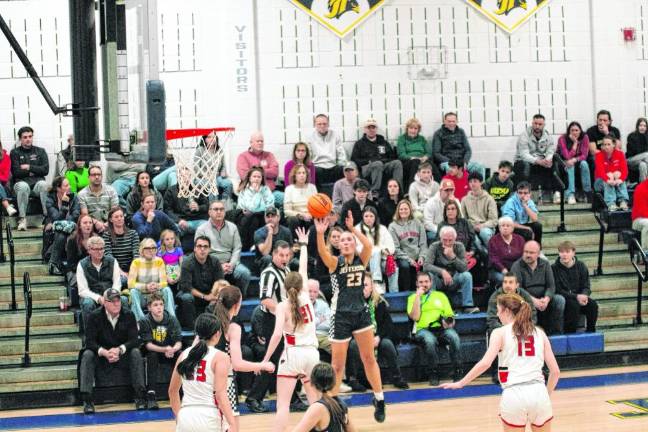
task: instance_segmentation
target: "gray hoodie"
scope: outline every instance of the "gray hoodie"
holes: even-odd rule
[[[556,149],[556,144],[545,128],[542,135],[539,140],[534,135],[531,127],[528,127],[519,137],[517,143],[517,150],[515,160],[520,160],[533,164],[537,158],[552,159]]]
[[[427,238],[425,229],[421,223],[414,219],[406,221],[392,222],[389,226],[389,231],[393,238],[396,249],[396,259],[411,259],[415,260],[426,255],[427,251]]]
[[[432,178],[429,183],[424,183],[417,178],[409,187],[409,198],[412,204],[413,210],[423,212],[423,209],[427,201],[433,197],[439,190],[439,184],[435,181]]]

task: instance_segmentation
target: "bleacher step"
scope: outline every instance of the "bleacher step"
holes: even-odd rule
[[[603,331],[605,339],[605,351],[608,352],[612,351],[631,350],[648,348],[648,326],[641,327],[634,327],[622,329],[605,330]]]
[[[576,212],[572,213],[570,212],[565,214],[564,222],[568,229],[590,229],[594,227],[599,227],[592,212]],[[547,232],[555,230],[560,224],[560,215],[552,213],[544,214],[540,210],[539,219],[543,226],[543,230]]]
[[[30,327],[30,336],[61,335],[67,334],[72,335],[78,335],[79,329],[77,324],[71,323],[73,324],[63,324],[35,326]],[[0,338],[23,336],[25,335],[25,328],[23,323],[23,326],[4,328],[0,330]]]
[[[76,363],[78,359],[78,351],[68,351],[70,352],[48,353],[30,353],[30,358],[32,366],[37,366],[43,363]],[[12,355],[0,356],[0,366],[21,366],[23,363],[23,354]]]
[[[68,390],[72,391],[78,387],[77,380],[73,379],[74,380],[47,381],[16,383],[4,384],[0,385],[0,393],[38,392],[57,390]]]
[[[81,349],[81,340],[77,334],[69,336],[41,337],[35,337],[30,340],[30,353],[44,353],[67,352]],[[21,336],[17,338],[4,340],[0,344],[0,359],[6,355],[15,355],[24,353],[24,340]]]
[[[599,231],[577,232],[569,232],[564,233],[543,232],[543,248],[545,252],[553,250],[557,250],[558,245],[567,239],[576,245],[577,253],[582,251],[584,247],[591,246],[596,246],[598,249],[599,239]],[[604,242],[605,246],[618,244],[623,246],[623,243],[617,241],[617,233],[606,233],[604,236]]]
[[[71,365],[43,366],[36,366],[25,368],[16,368],[0,370],[0,384],[35,382],[70,380],[75,380],[77,376],[77,368],[75,363]]]
[[[23,272],[29,272],[31,277],[50,276],[48,270],[48,265],[40,263],[28,262],[16,262],[15,267],[15,273],[18,278],[22,278]],[[10,268],[9,263],[0,264],[0,281],[3,276],[10,277]],[[56,276],[60,279],[62,277]]]
[[[37,310],[58,309],[59,305],[59,301],[57,297],[57,299],[52,299],[33,301],[32,308],[33,310]],[[17,292],[17,297],[16,301],[17,305],[17,310],[25,310],[25,306],[23,298],[22,287],[21,287],[19,292]],[[2,301],[0,304],[0,311],[7,311],[11,310],[11,301]]]
[[[62,285],[56,286],[42,286],[36,285],[32,287],[32,298],[34,301],[47,300],[58,300],[62,296],[66,296],[66,289]],[[11,302],[11,290],[3,288],[0,288],[0,302]],[[18,285],[16,288],[16,293],[17,297],[22,297],[22,285]]]
[[[31,325],[35,327],[51,325],[55,325],[74,324],[74,314],[71,312],[41,312],[32,314],[31,321]],[[0,332],[6,328],[24,326],[25,314],[18,312],[6,314],[0,315]]]

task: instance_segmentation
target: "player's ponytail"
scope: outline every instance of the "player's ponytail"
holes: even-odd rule
[[[322,393],[322,398],[330,410],[331,417],[329,424],[333,424],[334,422],[343,426],[344,430],[346,430],[347,421],[345,412],[337,400],[331,397],[328,393],[330,391],[334,388],[336,381],[336,377],[335,372],[331,365],[327,363],[321,362],[315,365],[311,373],[311,383],[316,389]]]
[[[217,333],[221,330],[221,322],[215,315],[204,313],[196,318],[195,332],[199,339],[189,352],[186,358],[177,365],[177,370],[180,375],[186,379],[192,379],[194,374],[195,368],[208,352],[208,347],[207,342]]]
[[[284,284],[289,305],[289,312],[293,322],[295,330],[302,325],[302,317],[299,304],[299,295],[303,286],[303,281],[301,275],[297,272],[288,272],[285,278]]]
[[[218,318],[221,323],[223,334],[227,334],[229,328],[230,320],[229,314],[232,308],[236,306],[240,301],[242,297],[240,289],[235,286],[228,285],[221,288],[218,292],[214,306],[214,315]]]
[[[532,320],[532,314],[531,305],[526,302],[522,297],[517,294],[512,293],[498,296],[497,303],[504,308],[510,310],[514,317],[514,321],[512,329],[514,334],[518,340],[524,340],[534,332],[535,326]]]

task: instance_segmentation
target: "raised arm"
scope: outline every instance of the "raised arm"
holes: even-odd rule
[[[329,272],[333,272],[337,266],[337,260],[331,253],[326,246],[324,235],[325,232],[328,227],[328,222],[324,219],[314,219],[314,223],[316,228],[317,234],[317,247],[318,253],[322,261],[326,266],[328,268]]]
[[[308,290],[307,285],[308,276],[307,272],[308,264],[308,240],[309,240],[307,231],[302,227],[298,227],[296,230],[297,238],[297,242],[300,246],[299,269],[298,271],[302,278],[303,283],[302,290]]]
[[[362,250],[359,254],[360,259],[363,265],[367,266],[371,257],[373,247],[371,243],[365,235],[361,231],[361,230],[355,227],[352,213],[349,209],[345,218],[345,224],[348,230],[356,236],[362,245]]]

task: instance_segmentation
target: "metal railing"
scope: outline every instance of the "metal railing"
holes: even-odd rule
[[[25,306],[25,337],[24,348],[23,367],[29,367],[31,364],[31,360],[29,352],[30,334],[30,322],[32,315],[33,304],[32,299],[32,291],[31,287],[30,276],[28,272],[23,273],[23,291]]]
[[[629,240],[629,250],[631,262],[637,274],[637,306],[636,315],[633,321],[633,325],[637,326],[642,324],[642,308],[643,288],[643,284],[648,281],[648,257],[642,247],[637,238],[636,237]],[[638,261],[641,261],[643,265],[643,272]]]
[[[11,310],[17,310],[16,293],[15,276],[15,254],[14,241],[12,232],[10,224],[7,224],[6,227],[7,241],[9,253],[10,262],[11,294]]]
[[[560,222],[557,228],[557,232],[562,233],[567,231],[565,223],[565,199],[564,192],[566,188],[565,184],[562,178],[559,174],[558,169],[565,171],[566,167],[565,162],[564,162],[560,156],[554,157],[555,165],[559,165],[553,170],[553,177],[557,182],[559,187],[560,199]]]
[[[0,211],[0,263],[2,263],[6,262],[6,259],[4,251],[4,245],[3,224],[5,223],[5,219],[2,211]],[[9,223],[7,219],[7,224]]]

